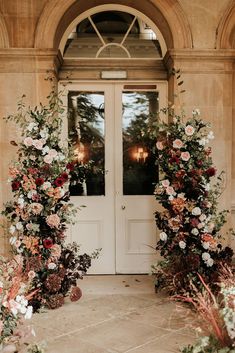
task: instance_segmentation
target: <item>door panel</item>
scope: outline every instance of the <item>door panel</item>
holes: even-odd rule
[[[153,141],[149,136],[149,130],[156,119],[156,113],[158,109],[166,104],[166,88],[164,83],[159,83],[157,86],[151,85],[132,86],[128,84],[126,91],[122,85],[116,85],[116,114],[120,118],[116,130],[116,149],[120,151],[117,163],[121,172],[116,174],[117,178],[116,185],[116,273],[149,273],[151,266],[156,260],[156,253],[154,249],[156,245],[156,227],[154,217],[154,213],[158,207],[158,205],[153,195],[154,188],[154,184],[157,180],[158,174],[155,164],[155,158],[152,154]],[[122,104],[118,104],[121,100]]]
[[[102,248],[99,259],[95,260],[89,273],[105,274],[122,273],[148,273],[152,263],[156,261],[156,255],[154,249],[156,245],[156,228],[154,218],[154,212],[158,206],[153,195],[154,188],[153,183],[157,181],[157,172],[151,150],[152,142],[145,130],[149,128],[156,117],[155,113],[159,105],[166,106],[166,83],[136,85],[117,83],[102,83],[98,84],[67,84],[63,101],[69,112],[69,120],[64,127],[65,137],[72,131],[77,144],[76,156],[80,161],[85,163],[92,158],[98,167],[104,166],[105,172],[101,178],[94,175],[77,190],[72,190],[72,200],[76,206],[81,207],[76,224],[70,228],[70,241],[75,241],[81,244],[81,252],[91,252],[97,248]]]

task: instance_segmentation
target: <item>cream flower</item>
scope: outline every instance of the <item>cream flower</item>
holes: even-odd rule
[[[194,133],[195,132],[195,128],[193,126],[189,125],[188,124],[185,128],[185,132],[187,136],[192,136]]]
[[[44,162],[48,164],[51,164],[53,160],[53,157],[49,155],[46,155],[44,158]]]
[[[159,236],[161,237],[159,238],[163,241],[166,241],[167,239],[167,234],[165,232],[161,232]]]
[[[39,140],[37,139],[33,141],[33,145],[36,149],[41,150],[42,150],[44,144],[44,140],[42,139]]]
[[[164,146],[162,142],[160,141],[159,140],[156,144],[157,149],[159,150],[163,150]]]
[[[58,228],[60,224],[60,219],[58,215],[56,214],[52,214],[48,216],[47,215],[46,220],[47,224],[52,228]]]
[[[168,187],[170,184],[169,180],[167,179],[163,180],[162,179],[161,183],[163,186],[164,187]]]
[[[174,195],[175,193],[175,191],[173,187],[169,186],[166,188],[166,193],[169,195]]]
[[[28,147],[32,146],[34,142],[34,140],[30,137],[26,137],[24,140],[24,144]]]
[[[192,214],[196,216],[201,215],[201,209],[199,207],[195,207],[194,209],[193,207]]]
[[[182,249],[185,249],[186,247],[186,243],[184,241],[180,241],[179,243],[179,247]]]

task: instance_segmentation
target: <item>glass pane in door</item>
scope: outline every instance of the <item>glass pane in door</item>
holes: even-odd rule
[[[73,175],[71,189],[70,191],[72,196],[80,195],[84,196],[105,195],[105,180],[103,170],[104,172],[105,160],[105,127],[104,92],[71,91],[68,94],[68,131],[69,137],[72,141],[74,148],[74,160],[82,166],[90,162],[91,164],[91,168],[86,174],[86,181],[81,182],[75,175]]]
[[[123,152],[123,195],[152,195],[154,190],[154,185],[157,181],[157,172],[155,162],[155,157],[152,151],[156,140],[151,137],[150,133],[152,125],[156,119],[156,114],[159,108],[158,99],[158,92],[154,91],[124,91],[122,94],[122,105],[123,109],[122,124]]]

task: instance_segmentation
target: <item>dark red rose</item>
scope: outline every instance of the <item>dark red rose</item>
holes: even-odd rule
[[[193,218],[190,220],[190,224],[194,227],[197,227],[199,223],[199,220],[197,218]]]
[[[169,163],[173,164],[174,163],[179,164],[180,163],[180,159],[176,156],[173,156],[173,157],[169,159]]]
[[[211,167],[206,170],[206,174],[210,177],[214,176],[216,173],[216,169],[213,167]]]
[[[67,169],[71,171],[73,171],[75,167],[74,163],[70,162],[72,163],[68,163],[66,166]]]
[[[63,172],[60,177],[64,180],[64,182],[68,181],[68,174],[65,172]]]
[[[201,167],[203,163],[202,160],[197,160],[199,161],[196,161],[197,166]]]
[[[175,175],[177,179],[178,178],[181,178],[185,176],[186,172],[185,171],[181,169],[182,170],[177,171]]]
[[[11,185],[12,187],[12,191],[17,191],[20,187],[20,182],[18,181],[13,181]]]
[[[44,239],[43,242],[44,247],[47,249],[48,249],[52,248],[53,244],[52,240],[50,239]]]
[[[58,177],[55,181],[56,182],[54,182],[57,187],[61,187],[64,183],[65,181],[62,177]]]
[[[44,182],[44,179],[40,177],[36,179],[35,182],[37,186],[41,186]]]

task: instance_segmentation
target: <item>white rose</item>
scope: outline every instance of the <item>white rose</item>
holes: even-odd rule
[[[213,131],[210,131],[207,136],[208,139],[210,140],[214,139],[214,135]]]
[[[27,309],[27,310],[24,317],[26,319],[31,319],[33,310],[33,307],[32,306],[28,306]]]
[[[22,230],[23,228],[23,226],[21,222],[18,222],[16,225],[16,229],[18,230]]]
[[[14,245],[17,240],[17,237],[15,236],[11,237],[10,237],[9,241],[11,245]]]
[[[214,260],[211,258],[207,260],[206,263],[208,267],[212,267],[214,263]]]
[[[32,122],[28,125],[27,130],[31,132],[33,129],[36,130],[37,130],[38,126],[35,122]]]
[[[203,254],[202,252],[202,258],[204,261],[208,261],[210,258],[210,254],[208,252],[204,252]]]
[[[44,155],[48,153],[50,149],[49,146],[45,146],[44,148],[43,146],[42,153]]]
[[[199,233],[198,229],[197,228],[193,228],[191,232],[193,235],[198,235]]]
[[[202,245],[204,249],[208,250],[210,246],[210,243],[208,242],[202,242]]]
[[[13,235],[16,229],[14,225],[11,225],[9,229],[9,233]]]
[[[186,243],[184,241],[180,241],[179,243],[179,247],[182,249],[185,249],[186,247]]]
[[[51,183],[47,181],[48,182],[44,182],[42,187],[44,191],[45,190],[46,190],[51,187]]]
[[[160,234],[160,238],[162,241],[166,241],[167,239],[167,234],[165,232],[161,232]]]
[[[52,270],[56,268],[58,266],[54,263],[49,263],[48,265],[48,269],[51,269]]]
[[[201,215],[201,209],[199,207],[195,207],[194,209],[193,207],[192,214],[196,216]]]

